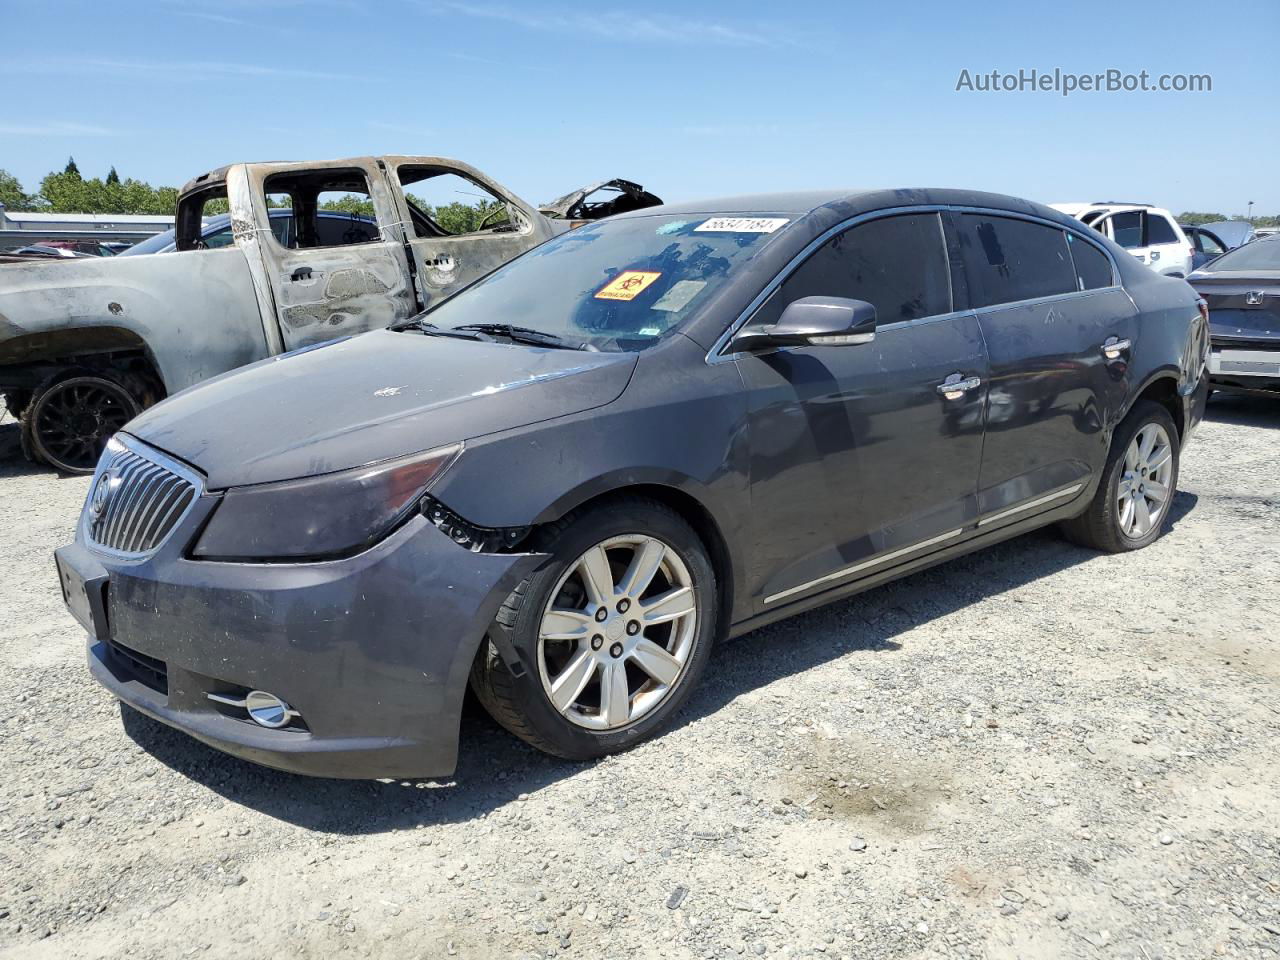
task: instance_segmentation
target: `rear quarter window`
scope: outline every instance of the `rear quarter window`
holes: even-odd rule
[[[1148,213],[1148,244],[1171,244],[1179,242],[1176,232],[1169,220],[1162,215]]]
[[[1104,288],[1113,285],[1112,265],[1108,257],[1095,245],[1068,233],[1068,245],[1072,256],[1077,279],[1082,290]]]

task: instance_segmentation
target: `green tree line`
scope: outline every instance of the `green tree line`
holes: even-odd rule
[[[61,172],[52,172],[44,177],[36,193],[27,193],[18,179],[4,170],[0,170],[0,201],[8,211],[27,211],[61,213],[135,214],[173,214],[176,207],[178,191],[175,187],[154,187],[148,183],[131,178],[121,179],[113,166],[104,179],[84,179],[72,157]]]
[[[144,214],[174,215],[179,191],[175,187],[159,186],[131,178],[121,179],[113,166],[104,179],[84,179],[72,157],[63,170],[46,174],[35,193],[27,193],[16,177],[0,168],[0,201],[8,211],[36,211],[62,213]],[[470,232],[494,211],[495,204],[483,201],[473,204],[454,202],[435,209],[410,193],[408,198],[446,229],[453,233]],[[373,217],[373,203],[366,197],[348,195],[322,204],[322,209],[343,211]],[[1176,217],[1181,224],[1194,225],[1237,218],[1218,213],[1186,211]],[[1253,226],[1280,226],[1280,215],[1250,217]],[[207,208],[206,215],[225,211],[225,204],[220,209]],[[488,221],[490,226],[503,221],[499,214]]]
[[[178,188],[165,186],[155,187],[146,182],[130,178],[121,179],[113,166],[104,179],[84,179],[74,160],[70,158],[63,171],[50,173],[43,178],[37,192],[28,194],[16,177],[0,168],[0,201],[7,211],[65,213],[174,215],[177,206]],[[481,200],[474,205],[456,201],[436,208],[410,193],[408,199],[452,234],[475,231],[487,217],[489,227],[505,221],[505,217],[495,211],[500,204]],[[368,197],[349,194],[320,204],[322,209],[346,212],[373,218],[373,203]],[[207,203],[203,214],[207,216],[228,212],[224,200]]]

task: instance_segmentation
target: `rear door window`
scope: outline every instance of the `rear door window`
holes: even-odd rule
[[[1110,219],[1112,236],[1116,243],[1126,249],[1132,249],[1144,246],[1143,237],[1143,214],[1139,211],[1128,211],[1113,215]]]
[[[878,324],[913,320],[952,312],[951,285],[940,216],[936,213],[891,216],[857,225],[830,239],[793,272],[756,315],[761,322],[775,323],[787,304],[806,296],[830,296],[864,300],[876,307]]]
[[[970,284],[973,306],[981,306],[1008,303],[1073,292],[1079,289],[1065,231],[1060,228],[1025,220],[981,214],[962,214],[957,221],[958,236]]]
[[[1080,288],[1084,290],[1108,287],[1113,284],[1112,266],[1108,257],[1094,244],[1068,233],[1068,242]]]

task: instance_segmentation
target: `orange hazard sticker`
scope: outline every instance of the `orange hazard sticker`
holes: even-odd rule
[[[661,276],[661,272],[631,271],[625,271],[617,275],[593,296],[598,299],[629,301],[636,297]]]

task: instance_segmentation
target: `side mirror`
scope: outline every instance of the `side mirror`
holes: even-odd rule
[[[819,345],[847,345],[868,343],[874,339],[877,322],[875,307],[866,301],[838,297],[810,296],[795,301],[788,305],[777,322],[770,325],[748,325],[735,336],[730,345],[731,351],[758,351],[788,346]]]

